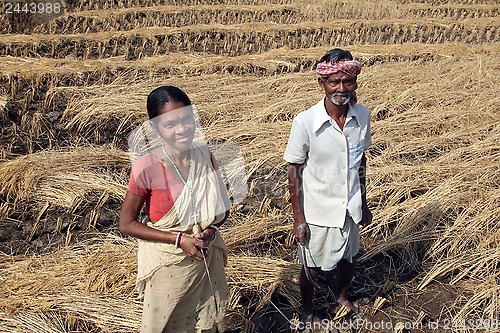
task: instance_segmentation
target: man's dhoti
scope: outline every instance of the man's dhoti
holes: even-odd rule
[[[334,269],[339,261],[342,259],[352,262],[354,256],[359,252],[359,225],[355,223],[349,215],[346,215],[345,222],[343,228],[318,226],[309,224],[310,232],[310,239],[305,245],[306,261],[307,267],[313,267],[320,268],[324,271],[329,271]],[[304,264],[302,245],[299,244],[299,261]]]

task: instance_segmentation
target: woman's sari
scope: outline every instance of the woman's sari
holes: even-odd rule
[[[227,259],[227,249],[219,233],[210,244],[205,260],[208,267],[208,273],[204,262],[199,262],[186,256],[181,249],[172,244],[139,240],[137,287],[140,295],[144,295],[144,305],[141,332],[198,332],[212,329],[215,323],[221,323],[229,295],[224,269]],[[213,223],[218,223],[224,216],[230,205],[225,188],[212,165],[207,145],[193,143],[191,150],[191,158],[192,186],[185,185],[170,211],[154,224],[148,223],[150,227],[174,233],[182,232],[184,237],[192,237],[194,222],[204,229]]]

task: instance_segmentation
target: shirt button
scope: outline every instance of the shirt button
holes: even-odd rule
[[[341,183],[344,185],[347,183],[344,181]]]

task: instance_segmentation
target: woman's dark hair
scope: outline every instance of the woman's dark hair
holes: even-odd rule
[[[152,91],[147,98],[147,107],[148,115],[150,120],[155,118],[159,116],[161,111],[167,103],[174,102],[182,103],[185,106],[189,106],[192,104],[189,98],[186,93],[177,87],[173,86],[160,86]]]
[[[333,62],[337,62],[341,60],[353,60],[353,56],[352,55],[349,51],[340,49],[341,48],[336,48],[329,51],[321,58],[319,62],[325,62],[323,61]]]

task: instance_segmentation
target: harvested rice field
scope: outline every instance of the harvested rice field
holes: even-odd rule
[[[298,252],[291,232],[292,216],[287,187],[286,164],[282,158],[293,117],[323,97],[313,69],[319,57],[336,46],[349,50],[365,65],[358,79],[358,101],[371,109],[373,144],[367,155],[367,199],[374,215],[372,224],[361,229],[361,248],[350,298],[366,312],[363,321],[355,321],[341,311],[332,293],[333,276],[322,276],[314,300],[319,332],[500,332],[500,91],[500,2],[493,0],[256,0],[98,0],[84,1],[66,0],[58,15],[7,13],[9,2],[0,2],[0,284],[0,332],[103,332],[122,333],[139,332],[141,305],[135,289],[137,242],[119,233],[117,223],[131,165],[127,142],[129,133],[147,119],[145,104],[147,94],[158,85],[177,85],[186,91],[197,108],[205,139],[214,146],[222,142],[238,148],[244,160],[246,198],[233,206],[228,220],[221,231],[230,251],[227,273],[232,296],[224,322],[225,333],[296,332],[289,326],[300,311]]]

